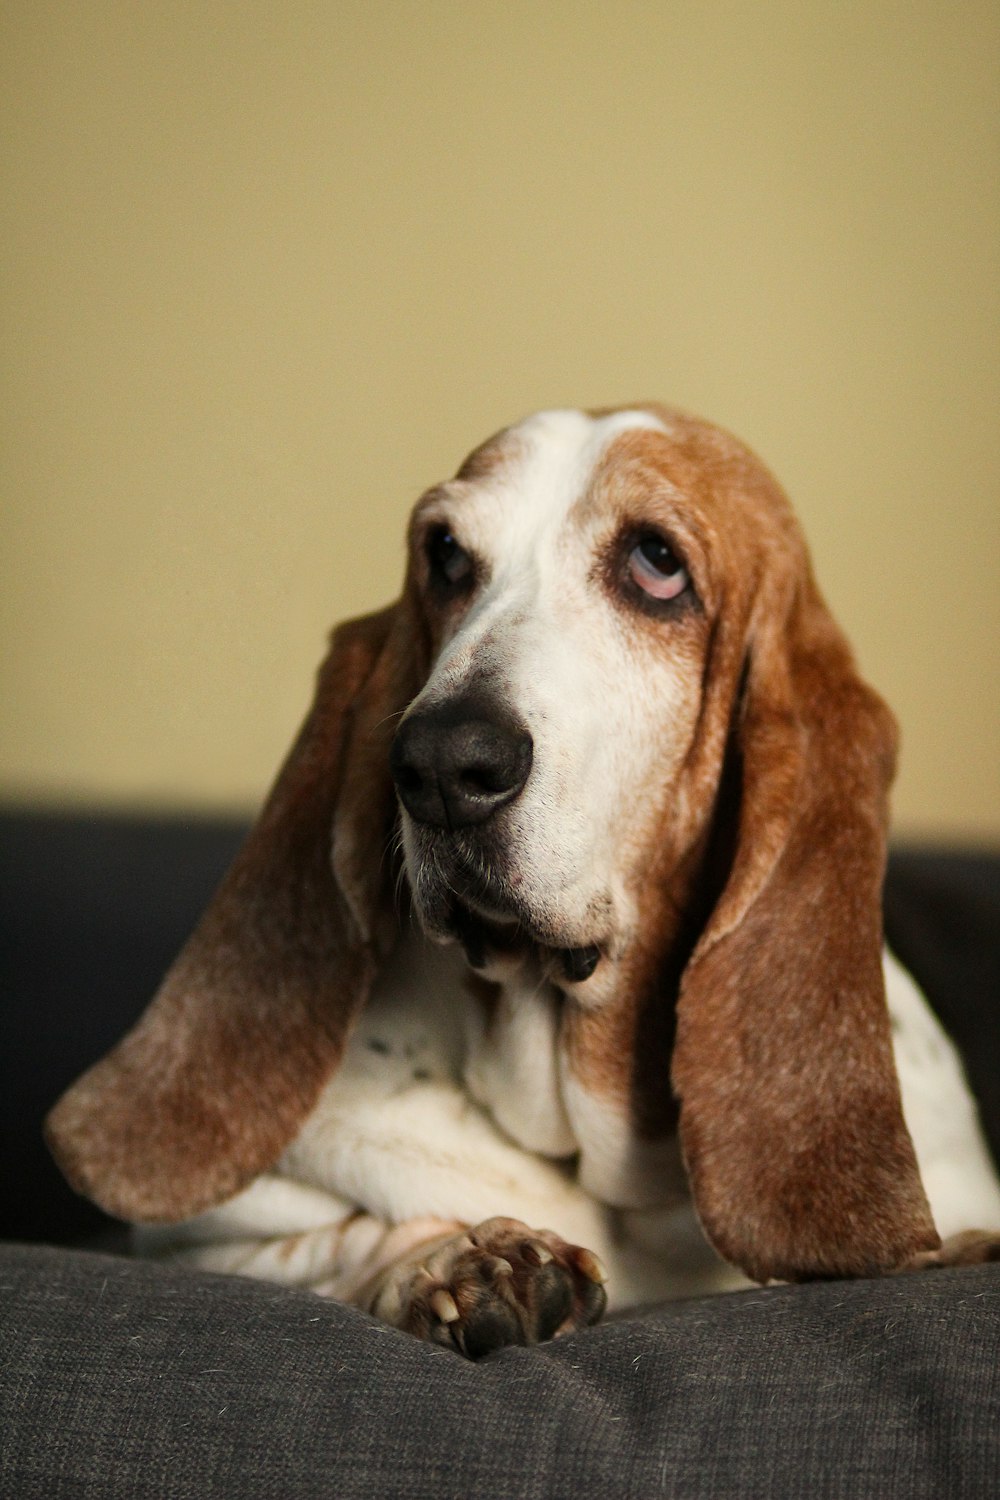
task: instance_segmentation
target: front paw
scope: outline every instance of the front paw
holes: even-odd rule
[[[596,1323],[606,1309],[605,1272],[594,1253],[570,1244],[549,1230],[534,1230],[517,1220],[497,1216],[437,1246],[409,1272],[406,1284],[396,1287],[398,1314],[392,1321],[420,1338],[454,1348],[473,1360],[505,1345],[534,1343]]]

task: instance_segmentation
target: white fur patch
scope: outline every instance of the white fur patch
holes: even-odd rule
[[[578,1144],[563,1102],[560,1081],[559,1039],[562,998],[532,966],[527,966],[500,990],[494,1010],[489,1015],[483,1006],[473,1003],[467,1007],[467,1059],[462,1071],[463,1082],[474,1099],[488,1109],[499,1126],[522,1147],[557,1159],[575,1154]]]
[[[1000,1227],[1000,1188],[959,1057],[911,976],[887,950],[884,959],[887,999],[893,1030],[893,1047],[902,1095],[903,1110],[937,1228],[943,1239],[968,1228],[987,1230]]]

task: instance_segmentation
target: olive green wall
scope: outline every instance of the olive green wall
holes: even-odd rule
[[[903,833],[1000,838],[1000,589],[997,65],[1000,13],[992,1],[686,3],[484,0],[159,0],[7,0],[2,35],[3,359],[0,793],[36,801],[245,808],[259,799],[303,709],[327,624],[392,598],[401,575],[401,526],[413,497],[488,432],[535,407],[659,397],[714,417],[749,439],[784,480],[807,527],[824,589],[905,728],[896,822]]]

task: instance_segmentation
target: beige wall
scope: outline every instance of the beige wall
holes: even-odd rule
[[[161,0],[8,0],[2,50],[4,203],[14,231],[3,234],[2,671],[0,791],[33,800],[217,807],[255,803],[302,712],[327,623],[392,597],[401,572],[401,524],[412,498],[490,430],[534,407],[658,396],[708,414],[739,431],[770,460],[799,505],[826,592],[905,727],[896,823],[906,832],[1000,838],[998,193],[995,73],[1000,17],[993,0],[592,3],[588,0]]]

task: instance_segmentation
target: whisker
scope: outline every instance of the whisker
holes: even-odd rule
[[[402,852],[402,829],[398,821],[389,832],[384,842],[379,861],[379,869],[380,873],[384,870],[387,859]]]
[[[397,873],[394,885],[393,900],[394,908],[398,916],[400,911],[406,874],[405,863],[400,863]],[[410,914],[412,920],[413,912],[411,902],[411,909]]]
[[[405,707],[399,710],[391,712],[378,721],[373,727],[373,731],[392,720],[401,718],[406,711]]]

